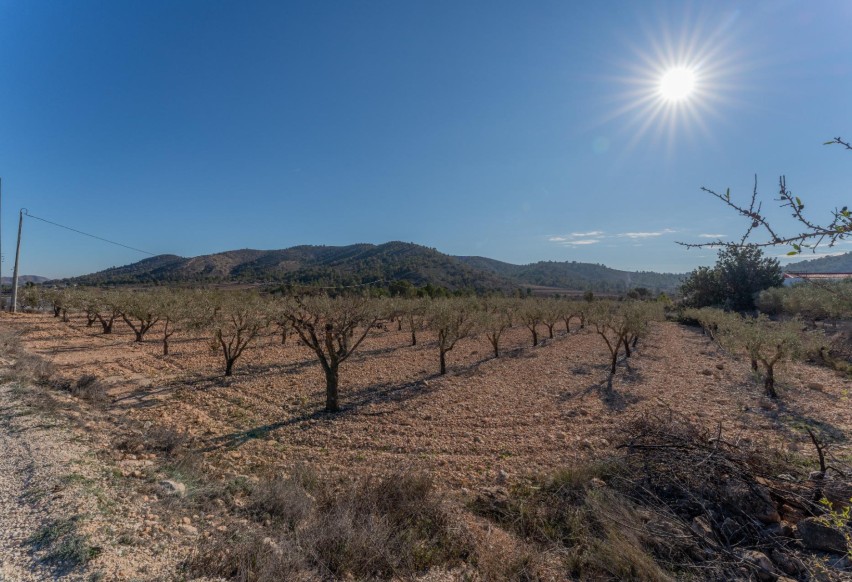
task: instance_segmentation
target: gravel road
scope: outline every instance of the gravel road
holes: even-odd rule
[[[31,553],[27,540],[41,527],[47,517],[54,517],[50,493],[77,452],[78,446],[68,442],[68,434],[59,427],[47,425],[39,415],[30,414],[14,392],[15,384],[0,384],[0,582],[20,582],[54,580],[80,580],[82,574],[64,575],[53,572],[41,565]]]

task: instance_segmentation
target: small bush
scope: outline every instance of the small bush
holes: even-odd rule
[[[277,475],[260,481],[252,489],[247,508],[249,512],[259,518],[270,518],[285,525],[288,529],[292,530],[309,516],[315,507],[315,499],[305,486],[306,479],[302,479],[302,474],[305,470],[301,469],[295,474],[288,477]]]
[[[89,374],[85,374],[70,386],[70,392],[73,396],[92,403],[98,404],[106,402],[109,398],[106,392],[105,386],[100,382],[96,376]]]

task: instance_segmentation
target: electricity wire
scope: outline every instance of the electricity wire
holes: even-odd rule
[[[156,254],[111,240],[105,238],[81,231],[77,229],[54,222],[31,214],[24,208],[23,215],[28,217],[74,232],[91,238],[138,252],[152,256],[156,256]]]

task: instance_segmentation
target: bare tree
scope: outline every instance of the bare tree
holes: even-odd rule
[[[290,321],[294,329],[304,343],[313,350],[325,374],[326,380],[326,412],[339,412],[339,368],[355,351],[367,336],[379,317],[374,305],[368,298],[357,296],[331,298],[325,295],[292,298],[286,302],[283,313]]]
[[[235,362],[241,357],[246,349],[261,332],[268,327],[270,321],[269,304],[255,293],[241,292],[217,292],[207,295],[209,303],[207,325],[213,334],[212,347],[217,350],[221,349],[225,362],[225,376],[232,376]]]
[[[537,326],[542,323],[544,316],[544,310],[539,300],[531,298],[519,301],[518,313],[521,320],[531,333],[532,337],[532,345],[537,347],[539,339]]]
[[[475,323],[474,315],[477,309],[475,303],[469,300],[457,298],[459,299],[442,299],[433,301],[430,305],[428,317],[429,321],[429,327],[436,333],[438,342],[441,375],[446,374],[446,354],[451,351],[459,340],[469,335],[474,327]]]
[[[585,329],[585,319],[584,310],[588,303],[586,302],[572,301],[566,303],[566,305],[563,309],[563,317],[566,328],[566,333],[570,333],[571,320],[578,317],[580,324],[580,329]]]
[[[492,347],[495,359],[500,357],[500,343],[502,335],[511,325],[511,306],[508,302],[504,302],[500,305],[494,305],[487,309],[483,309],[480,313],[477,327],[483,330]]]
[[[95,291],[94,304],[95,314],[103,329],[103,334],[111,334],[115,320],[120,317],[121,311],[121,307],[119,299],[115,292],[99,291]]]
[[[630,332],[630,326],[628,320],[623,311],[617,303],[610,301],[599,301],[590,305],[587,314],[587,319],[594,329],[603,339],[610,353],[610,375],[615,374],[620,350]]]
[[[170,338],[179,331],[195,328],[200,328],[209,323],[213,310],[207,294],[201,291],[189,291],[177,289],[165,289],[152,292],[156,311],[162,325],[162,339],[163,355],[167,357],[170,353]]]
[[[540,306],[541,304],[542,321],[548,330],[548,335],[550,339],[554,339],[554,327],[563,317],[565,311],[563,302],[555,299],[546,299],[541,301]]]
[[[775,366],[783,361],[797,358],[815,348],[816,342],[822,334],[815,335],[803,333],[802,321],[794,320],[774,322],[762,314],[756,318],[737,317],[729,320],[718,336],[721,343],[729,348],[742,349],[749,355],[754,370],[756,361],[762,365],[764,374],[763,382],[766,395],[772,398],[777,398],[778,394],[775,388]]]
[[[120,312],[120,316],[123,320],[133,331],[135,335],[135,342],[142,343],[145,334],[161,319],[157,307],[157,299],[152,292],[138,291],[138,292],[127,291],[114,295]]]
[[[417,346],[417,333],[425,329],[429,305],[427,304],[432,300],[426,299],[408,299],[403,306],[403,312],[400,316],[401,321],[404,317],[411,339],[411,346]]]

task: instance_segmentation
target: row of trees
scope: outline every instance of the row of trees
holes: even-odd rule
[[[55,316],[68,321],[70,313],[77,312],[84,316],[89,327],[99,323],[104,334],[112,334],[115,321],[123,321],[134,333],[135,341],[142,342],[153,329],[157,329],[165,355],[169,355],[169,341],[175,333],[207,334],[212,349],[223,355],[225,376],[232,375],[237,361],[260,335],[273,328],[283,344],[293,332],[315,355],[326,377],[326,410],[337,411],[340,367],[358,348],[372,330],[380,326],[394,325],[410,334],[411,345],[417,345],[419,333],[429,330],[436,338],[440,374],[447,373],[447,356],[462,339],[471,336],[483,336],[488,340],[494,357],[500,357],[503,337],[508,328],[522,326],[529,331],[531,346],[539,345],[542,332],[553,339],[558,327],[567,332],[590,325],[604,340],[611,354],[611,369],[614,373],[619,354],[629,355],[651,320],[663,318],[663,304],[655,301],[596,302],[534,298],[520,299],[497,297],[478,298],[466,297],[438,299],[373,299],[362,296],[329,297],[325,295],[291,296],[265,296],[250,292],[165,289],[107,291],[89,288],[28,289],[24,303],[33,309],[49,308]]]
[[[754,318],[714,308],[686,309],[683,317],[697,321],[708,335],[725,349],[731,352],[744,354],[750,359],[752,370],[757,374],[762,373],[764,389],[767,396],[777,399],[778,395],[775,387],[776,367],[783,362],[818,354],[824,349],[824,334],[818,331],[807,331],[801,320],[795,319],[780,321],[772,321],[763,313]]]

